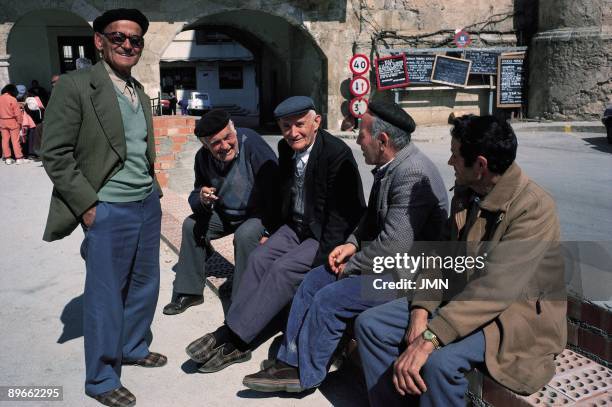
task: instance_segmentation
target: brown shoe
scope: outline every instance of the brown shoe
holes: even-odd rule
[[[99,402],[104,405],[112,407],[130,407],[136,405],[136,398],[129,390],[122,386],[122,387],[94,396],[91,396]]]
[[[301,387],[298,368],[291,366],[279,361],[275,361],[275,363],[257,373],[245,376],[243,380],[243,385],[253,390],[261,392],[285,392],[298,393],[307,390]]]
[[[200,363],[204,363],[208,361],[212,356],[214,352],[213,351],[216,345],[216,341],[214,336],[211,332],[197,339],[188,345],[185,350],[188,356],[194,361]]]
[[[154,352],[150,352],[147,356],[141,359],[133,361],[122,361],[122,365],[134,365],[148,368],[152,368],[161,367],[167,364],[167,357],[161,354]]]
[[[213,350],[211,356],[198,370],[201,373],[212,373],[217,372],[233,364],[245,362],[251,359],[251,350],[244,351],[244,352],[234,348],[226,354],[226,345],[217,347]]]

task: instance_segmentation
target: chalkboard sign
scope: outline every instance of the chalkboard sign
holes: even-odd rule
[[[435,59],[435,55],[431,54],[416,54],[412,55],[406,55],[406,61],[408,72],[408,76],[411,84],[420,83],[430,83],[431,76]]]
[[[525,53],[515,53],[513,54],[501,54],[498,60],[497,95],[497,107],[504,108],[510,108],[521,107],[523,103],[524,69],[524,63]]]
[[[376,59],[375,63],[376,65],[376,73],[378,89],[381,90],[408,86],[409,80],[407,71],[405,54],[398,55]]]
[[[435,59],[433,70],[431,78],[431,82],[440,83],[453,86],[466,87],[469,73],[472,62],[468,60],[437,55]]]
[[[496,75],[497,71],[497,59],[499,54],[495,52],[488,51],[484,51],[466,50],[464,53],[464,58],[473,62],[471,67],[470,74]]]

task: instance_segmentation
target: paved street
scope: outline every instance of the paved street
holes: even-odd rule
[[[2,218],[0,225],[0,252],[3,260],[0,269],[0,324],[2,331],[0,342],[0,385],[61,385],[64,389],[64,401],[53,405],[78,406],[100,405],[83,395],[84,364],[81,313],[84,266],[78,252],[82,237],[80,230],[60,242],[46,243],[41,240],[52,185],[38,162],[20,166],[0,164],[0,203]],[[177,316],[164,316],[160,311],[170,298],[173,275],[171,268],[177,256],[163,245],[160,260],[162,271],[160,300],[152,329],[154,336],[152,349],[169,355],[169,365],[160,369],[124,368],[122,383],[136,394],[139,406],[281,406],[290,405],[327,406],[357,406],[365,404],[363,390],[354,371],[335,372],[316,393],[303,398],[262,397],[241,387],[242,376],[257,371],[260,360],[266,358],[270,342],[260,347],[249,362],[209,375],[196,374],[183,349],[193,339],[217,327],[224,320],[221,302],[207,289],[205,304]],[[518,130],[519,138],[518,162],[532,178],[552,193],[558,205],[564,240],[609,241],[612,234],[612,150],[602,133],[566,133],[551,131]],[[448,126],[419,129],[419,135],[417,143],[441,169],[446,185],[452,187],[453,171],[446,164],[449,154]],[[171,188],[185,194],[192,188],[192,161],[188,161],[198,143],[194,141],[183,155],[184,159],[173,173]],[[371,175],[354,140],[347,140],[358,160],[367,194],[371,185]],[[279,137],[271,136],[266,138],[272,145]],[[20,406],[41,404],[22,402]],[[519,125],[517,129],[537,126]]]

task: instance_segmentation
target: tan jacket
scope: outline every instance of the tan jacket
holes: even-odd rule
[[[0,128],[15,129],[20,127],[22,122],[23,112],[19,103],[16,98],[9,94],[10,93],[6,93],[0,96]]]
[[[479,329],[484,329],[486,345],[485,362],[491,376],[501,384],[520,394],[533,394],[555,375],[554,357],[563,351],[566,344],[567,334],[563,260],[559,249],[560,229],[554,201],[550,195],[526,176],[515,162],[502,176],[490,193],[475,208],[475,217],[467,219],[470,202],[474,195],[468,191],[455,191],[451,207],[450,228],[451,240],[464,239],[472,243],[474,252],[487,253],[486,268],[483,273],[467,274],[464,288],[448,302],[443,304],[428,325],[444,344],[449,344]],[[439,301],[415,300],[411,306],[425,308],[431,313],[440,305]]]

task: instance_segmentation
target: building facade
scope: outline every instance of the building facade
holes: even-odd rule
[[[414,48],[451,46],[456,29],[465,29],[471,34],[473,46],[528,46],[528,76],[524,112],[532,116],[563,119],[582,119],[599,117],[611,94],[611,4],[609,0],[563,1],[543,0],[536,2],[525,0],[287,0],[283,1],[235,0],[216,2],[205,0],[110,1],[98,0],[64,0],[44,1],[22,0],[3,5],[0,11],[0,85],[10,82],[29,85],[34,78],[48,88],[51,75],[69,69],[78,57],[93,58],[91,21],[106,9],[119,7],[138,8],[146,14],[151,22],[142,59],[133,72],[151,96],[156,96],[162,88],[163,71],[187,62],[167,60],[168,54],[183,32],[193,30],[226,35],[236,41],[251,56],[232,63],[243,66],[243,81],[252,78],[257,108],[262,123],[271,122],[273,107],[286,97],[298,94],[312,96],[330,129],[337,129],[348,114],[350,96],[348,84],[352,76],[347,62],[354,53],[363,53],[374,59],[385,48]],[[451,89],[400,92],[397,99],[421,124],[445,122],[452,111],[487,113],[490,90]],[[198,61],[196,75],[214,71],[219,76],[221,58],[215,62]],[[221,75],[231,78],[239,74],[229,63]],[[374,84],[376,80],[371,70],[369,80]],[[221,96],[224,105],[233,102]],[[381,93],[394,97],[390,90]],[[377,92],[374,85],[369,97]]]

